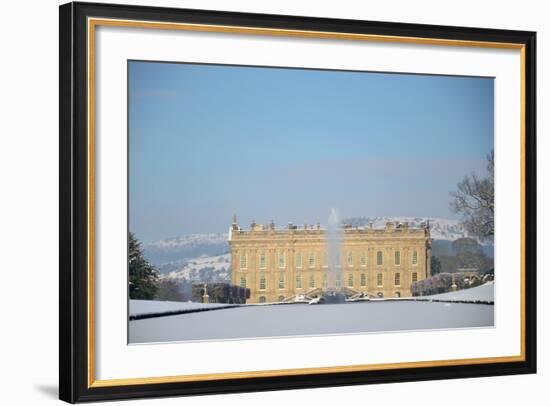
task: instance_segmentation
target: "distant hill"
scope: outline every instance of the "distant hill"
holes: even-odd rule
[[[194,234],[168,239],[160,240],[143,246],[145,257],[153,264],[158,267],[171,263],[179,263],[204,256],[215,256],[229,253],[229,246],[227,240],[227,233],[211,233],[209,234]]]
[[[167,265],[163,266],[164,270],[164,277],[166,277],[178,280],[183,280],[193,282],[229,282],[231,279],[230,254],[208,257],[201,257],[191,260],[183,262],[179,265],[175,264],[170,265],[170,271]]]
[[[436,256],[448,256],[457,255],[453,248],[452,241],[448,240],[439,240],[435,239],[432,244],[432,254]],[[488,257],[492,259],[494,258],[494,246],[491,244],[481,244],[482,249],[484,254]]]

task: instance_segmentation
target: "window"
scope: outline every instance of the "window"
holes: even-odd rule
[[[279,289],[284,289],[285,285],[285,282],[284,275],[282,272],[279,276],[279,281],[278,283]]]
[[[315,286],[315,280],[314,275],[310,275],[309,280],[309,286],[310,288],[314,288]]]
[[[395,273],[394,280],[394,285],[396,286],[400,286],[400,273]]]
[[[328,267],[328,253],[325,251],[323,254],[323,267]]]
[[[378,251],[377,254],[377,265],[379,265],[379,266],[383,264],[383,255],[382,251]]]
[[[348,287],[353,287],[354,283],[354,278],[352,273],[349,273],[348,276]]]
[[[261,274],[263,275],[260,276],[259,289],[264,290],[266,289],[266,280],[265,275]]]
[[[349,267],[353,266],[353,253],[350,251],[348,254],[347,260],[348,264]]]
[[[341,288],[342,283],[341,282],[341,276],[342,275],[338,274],[337,273],[335,282],[336,288]]]
[[[360,283],[362,287],[365,287],[367,284],[366,274],[364,273],[362,273],[360,277]]]
[[[400,292],[395,292],[394,296],[397,298],[401,297],[401,296]]]
[[[378,273],[377,276],[377,286],[383,286],[383,275],[382,273]]]
[[[325,272],[323,275],[323,288],[327,289],[328,287],[328,276]]]
[[[309,267],[311,268],[315,266],[315,253],[311,252],[313,253],[310,253],[309,260]]]
[[[297,288],[301,289],[302,287],[302,280],[301,275],[302,274],[298,273],[296,275],[296,288]]]
[[[394,259],[395,265],[400,265],[401,260],[400,251],[395,251],[394,256],[395,258]]]
[[[302,268],[302,255],[301,253],[297,253],[296,256],[296,268]]]
[[[415,249],[412,254],[412,265],[417,265],[418,263],[418,253]]]
[[[260,255],[259,266],[260,269],[265,269],[266,267],[266,256],[264,252],[263,251]]]
[[[417,282],[418,280],[418,274],[417,272],[413,272],[412,275],[412,282]]]
[[[240,282],[240,287],[245,288],[246,288],[246,277],[242,276],[241,275]]]
[[[360,265],[361,267],[365,267],[366,265],[367,260],[366,255],[365,253],[362,253],[360,257]]]
[[[285,254],[283,253],[279,253],[278,260],[279,264],[279,268],[285,268]]]
[[[245,253],[241,253],[240,258],[240,269],[246,269],[247,267],[247,257]]]
[[[265,296],[260,296],[259,299],[259,303],[265,303],[266,301],[266,300]]]

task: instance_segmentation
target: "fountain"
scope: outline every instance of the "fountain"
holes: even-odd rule
[[[336,209],[332,208],[328,219],[327,236],[327,249],[328,257],[327,284],[323,297],[325,303],[343,303],[346,297],[342,289],[342,270],[340,260],[341,247],[343,237],[340,219]]]
[[[311,305],[318,304],[332,304],[350,302],[364,301],[368,300],[368,296],[354,291],[350,288],[346,288],[342,286],[343,277],[341,260],[340,256],[344,239],[344,234],[342,225],[337,210],[333,207],[328,218],[328,224],[326,232],[326,252],[327,258],[323,260],[323,269],[324,269],[322,289],[313,289],[310,296],[306,296],[300,300],[307,299],[307,303]]]

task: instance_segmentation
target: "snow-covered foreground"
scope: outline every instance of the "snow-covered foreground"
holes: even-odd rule
[[[441,300],[455,301],[486,302],[494,302],[494,282],[489,282],[483,285],[468,289],[429,296],[431,298]]]
[[[235,308],[130,321],[129,326],[129,343],[140,343],[197,340],[226,339],[355,333],[427,329],[438,329],[488,327],[494,326],[494,306],[477,304],[401,301],[388,301],[384,302],[363,302],[344,304],[311,306],[302,304],[271,306],[244,306]]]
[[[129,316],[131,317],[147,315],[160,314],[183,311],[202,309],[224,308],[229,305],[213,303],[209,304],[186,302],[157,301],[153,300],[130,300],[129,311]]]

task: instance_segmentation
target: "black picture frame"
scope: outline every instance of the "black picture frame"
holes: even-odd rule
[[[68,402],[75,402],[203,394],[214,394],[396,382],[536,373],[536,61],[536,32],[349,20],[167,8],[85,3],[69,3],[59,7],[60,25],[59,43],[60,55],[59,87],[60,158],[59,163],[60,199],[59,212],[60,222],[59,317],[59,355],[59,398]],[[210,380],[191,382],[172,382],[93,387],[89,381],[89,314],[87,310],[89,301],[89,288],[87,274],[88,260],[88,220],[87,213],[89,202],[87,167],[88,90],[87,85],[87,21],[89,17],[266,28],[274,29],[346,33],[461,41],[476,41],[518,44],[524,48],[524,197],[524,248],[523,265],[525,270],[524,287],[524,359],[520,361],[378,370]]]

